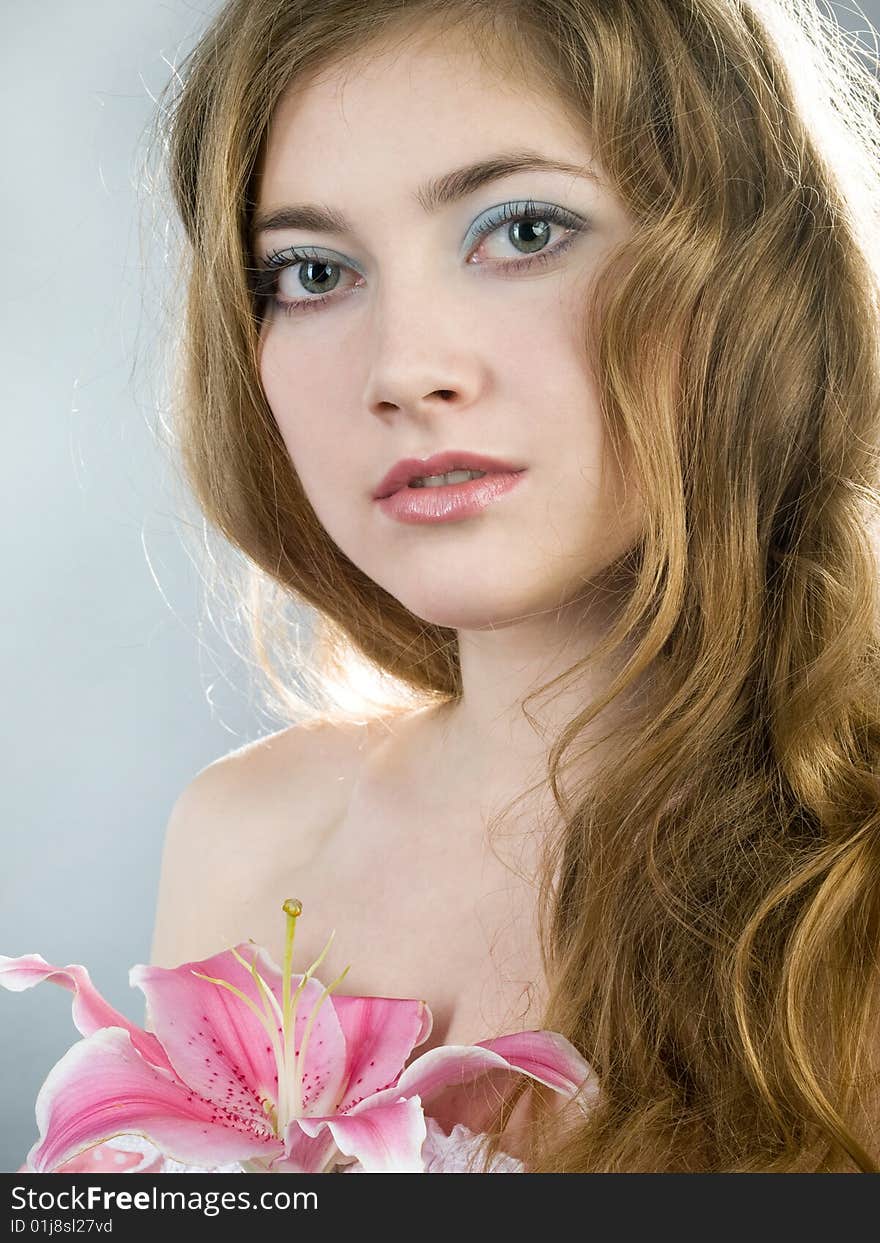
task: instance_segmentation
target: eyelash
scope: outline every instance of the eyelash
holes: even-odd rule
[[[518,260],[501,261],[500,266],[507,270],[518,271],[547,263],[561,256],[588,227],[582,220],[563,209],[550,204],[539,206],[531,200],[504,204],[487,217],[474,240],[474,247],[502,225],[514,221],[545,221],[566,227],[570,232],[570,236],[554,246]],[[328,267],[345,268],[345,264],[330,262],[310,248],[292,247],[272,253],[263,259],[264,267],[256,270],[254,291],[258,299],[270,301],[273,307],[285,315],[311,312],[334,300],[336,292],[290,301],[279,300],[276,295],[278,275],[283,269],[309,262],[319,263],[325,261]]]

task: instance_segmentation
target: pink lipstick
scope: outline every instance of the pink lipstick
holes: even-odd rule
[[[387,473],[374,492],[374,498],[384,513],[395,520],[407,523],[428,523],[458,521],[478,514],[492,502],[516,487],[525,471],[524,467],[467,451],[444,451],[425,459],[405,459],[399,462]],[[455,472],[481,472],[480,476],[468,480],[447,482],[438,478]]]

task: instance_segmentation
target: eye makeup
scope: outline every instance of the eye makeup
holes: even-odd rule
[[[334,257],[325,250],[307,246],[295,246],[275,251],[260,259],[258,267],[253,271],[253,291],[258,301],[258,311],[265,312],[267,304],[286,315],[307,313],[339,300],[363,284],[362,274],[350,264]],[[505,203],[489,209],[474,222],[463,244],[462,253],[468,253],[475,245],[508,223],[508,233],[516,223],[562,226],[568,235],[554,245],[517,260],[499,260],[481,261],[473,266],[486,267],[493,273],[505,275],[538,268],[560,258],[590,226],[585,219],[558,205],[526,199]],[[291,267],[299,267],[301,281],[305,270],[312,269],[306,280],[317,281],[337,269],[361,275],[361,281],[338,292],[334,284],[332,292],[292,299],[279,297],[277,287],[280,272]]]

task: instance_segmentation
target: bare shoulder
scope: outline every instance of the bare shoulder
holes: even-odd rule
[[[298,723],[243,746],[207,765],[188,783],[173,804],[165,834],[151,960],[155,965],[172,966],[211,954],[236,939],[242,914],[258,903],[269,879],[279,867],[305,868],[344,809],[354,778],[375,744],[387,735],[393,717],[359,721],[321,720]]]

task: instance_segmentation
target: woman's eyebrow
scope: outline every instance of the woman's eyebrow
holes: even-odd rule
[[[488,182],[519,172],[539,170],[561,172],[599,182],[600,178],[590,167],[548,158],[530,149],[506,153],[499,153],[431,179],[413,193],[414,199],[427,214],[465,197]],[[266,213],[257,213],[251,225],[251,236],[283,229],[293,228],[350,235],[355,231],[343,213],[320,204],[303,204],[283,207]]]

